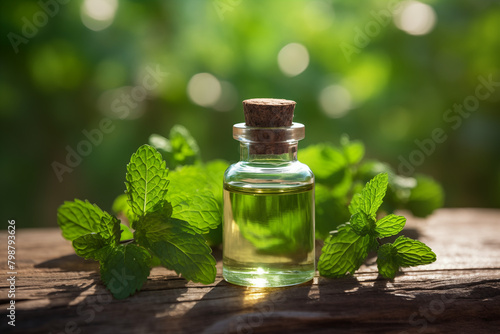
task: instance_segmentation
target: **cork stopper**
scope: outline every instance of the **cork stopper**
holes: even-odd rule
[[[299,140],[303,138],[304,128],[302,124],[292,122],[296,102],[290,100],[266,98],[256,98],[243,101],[244,113],[246,123],[236,124],[233,128],[233,138],[240,140],[250,142],[249,150],[250,154],[262,155],[291,153],[296,155],[296,147],[289,143],[295,139]]]
[[[243,101],[245,121],[247,126],[256,127],[288,127],[292,125],[293,114],[296,103],[297,102],[283,99],[261,98],[256,98],[254,99],[248,99]]]

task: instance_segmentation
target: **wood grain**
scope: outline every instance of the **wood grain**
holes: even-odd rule
[[[189,283],[165,268],[154,268],[142,291],[125,300],[114,300],[100,282],[97,263],[83,260],[75,255],[69,242],[63,239],[58,229],[29,229],[16,231],[18,273],[16,283],[16,328],[7,325],[6,311],[9,301],[7,297],[6,261],[1,261],[0,333],[166,333],[380,333],[500,333],[500,210],[474,209],[442,209],[427,219],[410,218],[403,234],[426,242],[437,254],[438,260],[431,265],[406,269],[391,282],[377,277],[375,259],[371,257],[355,276],[333,280],[316,276],[312,282],[289,288],[243,288],[226,283],[221,276],[221,252],[214,251],[218,262],[218,275],[215,283],[208,285]],[[0,235],[5,252],[7,236],[4,230]]]

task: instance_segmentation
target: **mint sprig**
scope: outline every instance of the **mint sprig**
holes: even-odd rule
[[[168,172],[160,153],[150,146],[144,144],[132,156],[130,162],[127,167],[126,181],[127,193],[130,207],[135,215],[140,217],[150,212],[157,210],[159,204],[164,198],[167,192],[167,186],[169,182],[167,178]]]
[[[371,237],[367,235],[359,235],[348,225],[341,225],[336,232],[326,239],[318,264],[318,270],[322,276],[331,277],[339,277],[343,276],[347,273],[354,273],[364,262],[368,254],[371,242]]]
[[[436,260],[436,256],[428,246],[421,242],[402,236],[398,237],[394,243],[381,244],[380,239],[396,235],[402,231],[406,222],[406,217],[391,214],[377,220],[377,212],[382,204],[388,185],[388,173],[380,173],[367,183],[360,193],[354,195],[349,207],[351,213],[350,222],[342,225],[326,239],[318,264],[318,270],[322,276],[331,277],[342,277],[348,273],[353,274],[363,263],[371,250],[376,250],[378,256],[377,263],[379,272],[383,277],[393,279],[401,267],[417,266],[431,263]]]
[[[133,154],[127,167],[126,182],[127,203],[123,197],[115,203],[117,209],[124,212],[130,224],[136,230],[133,232],[117,218],[109,214],[90,202],[78,200],[64,203],[58,210],[58,223],[62,230],[63,237],[71,241],[77,255],[100,262],[101,279],[115,298],[120,299],[128,297],[140,289],[147,280],[152,266],[158,264],[175,271],[186,279],[206,284],[214,282],[216,273],[215,261],[202,233],[208,233],[210,229],[216,229],[220,221],[220,208],[211,191],[183,192],[182,180],[177,176],[169,180],[168,171],[160,153],[150,146],[144,144]],[[129,240],[127,244],[121,244],[119,240]],[[174,186],[169,186],[170,180]]]
[[[388,243],[381,246],[378,251],[377,265],[381,275],[387,278],[394,278],[400,267],[408,267],[429,264],[436,260],[436,256],[428,246],[419,241],[402,236],[399,236],[393,244]]]

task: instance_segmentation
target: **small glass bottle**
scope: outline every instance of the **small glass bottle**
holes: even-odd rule
[[[304,138],[305,132],[304,124],[292,123],[295,101],[272,99],[252,99],[243,101],[246,122],[233,125],[233,137],[240,141],[240,161],[227,169],[224,176],[223,269],[224,279],[231,283],[244,286],[273,287],[295,285],[311,280],[315,274],[314,229],[314,176],[309,167],[297,160],[298,141]]]

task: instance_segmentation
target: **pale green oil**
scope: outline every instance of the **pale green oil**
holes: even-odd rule
[[[312,279],[315,273],[314,234],[314,185],[310,184],[294,187],[252,188],[232,186],[224,183],[223,268],[223,275],[225,280],[231,283],[244,286],[269,287],[276,287],[300,284]]]

